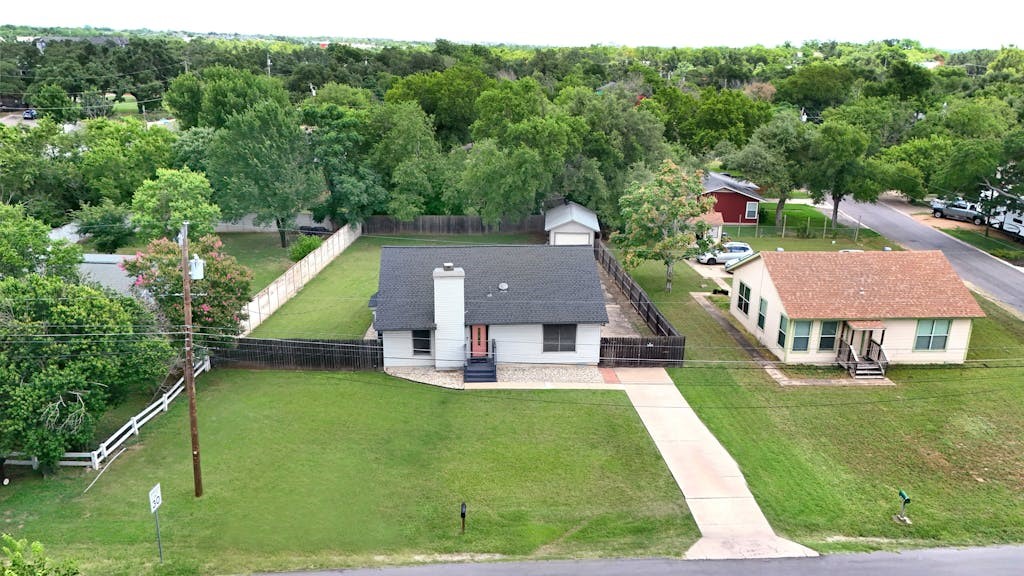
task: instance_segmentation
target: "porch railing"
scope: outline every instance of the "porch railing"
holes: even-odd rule
[[[873,339],[869,340],[869,342],[865,357],[877,363],[884,374],[886,372],[889,362],[880,342]]]
[[[496,341],[493,339],[489,340],[487,349],[484,355],[474,355],[472,348],[472,341],[467,341],[464,345],[466,361],[469,362],[496,362]]]

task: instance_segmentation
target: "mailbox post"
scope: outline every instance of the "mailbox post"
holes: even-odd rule
[[[461,531],[464,535],[465,532],[466,522],[467,506],[465,502],[462,502],[461,507],[461,514],[460,512],[461,519]]]
[[[911,499],[904,490],[900,489],[898,493],[901,503],[900,512],[892,518],[896,521],[908,525],[912,524],[911,520],[906,515],[906,506],[911,503]]]

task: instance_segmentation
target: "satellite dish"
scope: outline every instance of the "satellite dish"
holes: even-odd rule
[[[502,282],[498,284],[498,286],[499,290],[503,291],[507,291],[509,287],[508,283]]]

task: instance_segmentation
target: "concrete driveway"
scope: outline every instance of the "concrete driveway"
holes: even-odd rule
[[[1024,274],[1021,270],[978,249],[921,223],[906,213],[893,207],[905,202],[900,198],[886,195],[876,204],[859,203],[847,200],[840,205],[840,218],[845,223],[855,225],[858,221],[909,250],[941,250],[950,261],[953,267],[963,280],[987,296],[1004,304],[1024,317]],[[831,216],[832,205],[828,203],[817,207],[823,212]]]

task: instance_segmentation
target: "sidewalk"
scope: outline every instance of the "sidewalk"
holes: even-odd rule
[[[686,552],[687,559],[714,559],[808,557],[818,556],[813,550],[777,536],[755,501],[737,464],[689,406],[665,370],[661,368],[617,368],[615,372],[661,454],[684,496],[703,537]]]

